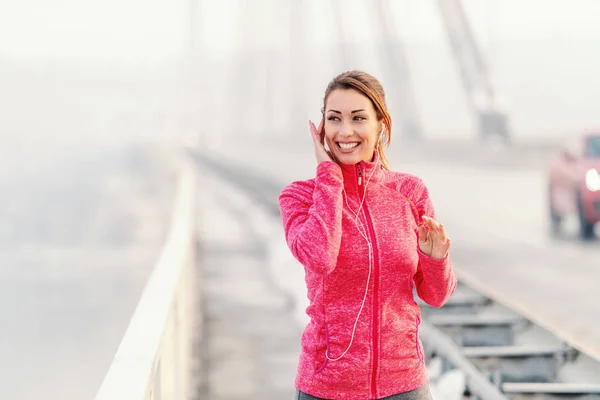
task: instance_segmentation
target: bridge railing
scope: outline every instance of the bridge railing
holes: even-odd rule
[[[169,232],[160,256],[146,284],[141,297],[98,393],[95,400],[186,400],[192,397],[192,342],[198,314],[197,291],[198,280],[196,264],[197,256],[196,217],[196,197],[195,170],[186,159],[179,170],[177,190]]]

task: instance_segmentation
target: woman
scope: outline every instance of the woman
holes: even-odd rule
[[[279,202],[287,243],[293,254],[304,266],[310,304],[306,311],[310,319],[302,337],[302,348],[295,382],[298,399],[431,399],[422,346],[418,338],[420,311],[413,297],[413,286],[424,301],[439,308],[448,300],[457,285],[448,254],[450,243],[442,224],[435,221],[434,209],[423,181],[413,175],[390,171],[383,150],[390,143],[392,120],[386,108],[384,90],[375,78],[364,72],[350,71],[335,77],[327,87],[324,99],[323,118],[318,128],[309,121],[318,166],[315,179],[290,183],[280,194]]]

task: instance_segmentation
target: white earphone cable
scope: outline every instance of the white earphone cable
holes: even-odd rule
[[[364,294],[361,306],[354,323],[350,341],[348,346],[342,354],[336,358],[331,358],[329,354],[329,347],[325,353],[326,358],[330,361],[336,361],[344,357],[351,347],[354,339],[359,318],[363,310],[367,298],[371,275],[373,267],[373,253],[372,244],[368,237],[367,230],[363,223],[360,219],[359,216],[363,206],[366,196],[368,184],[371,178],[376,171],[379,159],[377,157],[373,171],[367,180],[365,184],[363,196],[358,208],[357,213],[353,211],[349,204],[347,195],[344,189],[342,189],[346,204],[348,208],[356,218],[355,219],[355,224],[359,232],[367,242],[368,248],[369,268],[367,280]]]

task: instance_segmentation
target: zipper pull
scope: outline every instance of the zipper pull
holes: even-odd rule
[[[358,186],[361,186],[362,182],[362,171],[360,167],[358,167]]]

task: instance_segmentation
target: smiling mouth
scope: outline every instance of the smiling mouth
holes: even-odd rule
[[[347,143],[337,142],[338,147],[343,150],[351,150],[355,148],[360,144],[359,142],[355,142]]]

